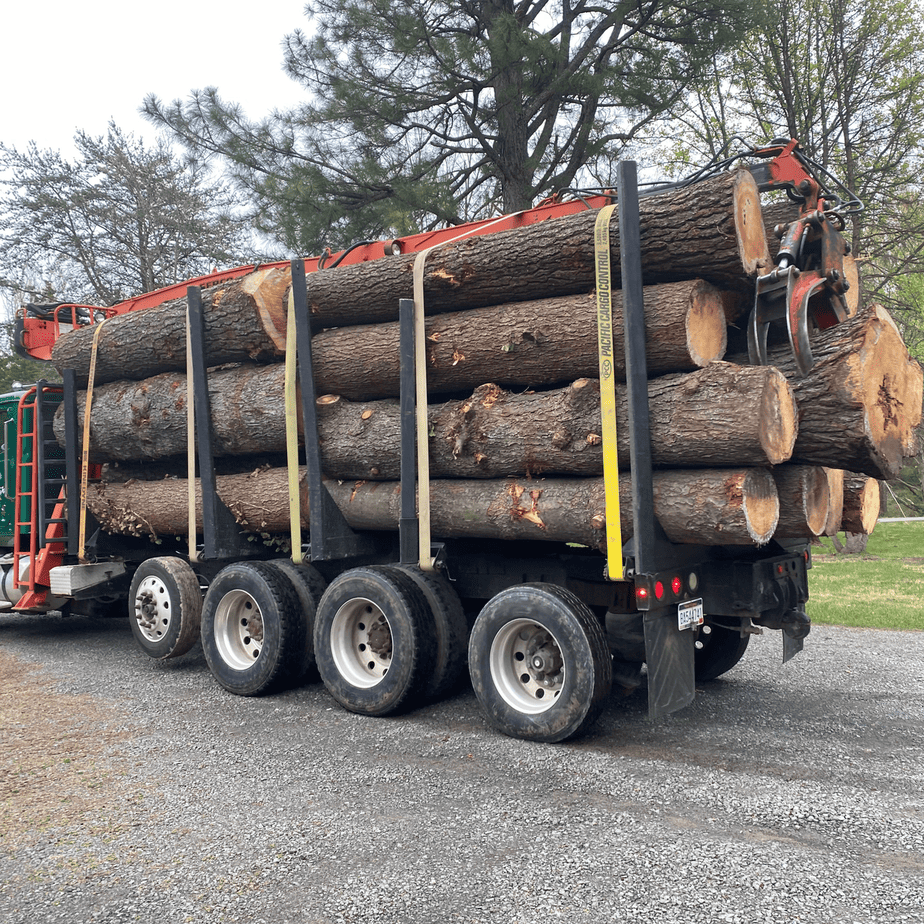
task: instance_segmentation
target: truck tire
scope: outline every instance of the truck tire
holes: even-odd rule
[[[408,575],[395,566],[371,566],[352,569],[341,574],[331,583],[321,599],[316,616],[314,637],[317,666],[326,688],[343,707],[354,713],[371,716],[386,716],[417,705],[427,685],[436,657],[435,629],[423,594]]]
[[[399,565],[400,570],[409,576],[423,593],[432,616],[436,643],[436,652],[433,670],[422,697],[431,702],[439,701],[457,689],[465,670],[468,638],[468,623],[459,597],[447,578],[438,572],[427,572],[415,565]]]
[[[211,583],[204,600],[202,615],[202,645],[211,673],[219,684],[231,693],[243,696],[259,696],[281,688],[293,680],[301,666],[305,644],[304,627],[298,597],[290,581],[280,570],[265,562],[240,562],[224,567]]]
[[[750,639],[750,634],[741,635],[737,628],[729,628],[711,621],[708,615],[695,641],[694,658],[695,680],[700,681],[714,680],[734,667],[742,659]]]
[[[543,742],[560,742],[585,732],[597,718],[611,689],[612,661],[602,625],[590,609],[571,592],[554,584],[537,583],[512,586],[493,597],[478,615],[469,641],[469,666],[473,687],[490,723],[498,730],[513,737]]]
[[[135,572],[130,587],[127,609],[133,634],[140,648],[150,657],[159,660],[177,657],[187,653],[199,638],[202,597],[199,581],[191,566],[184,560],[172,557],[156,557],[142,562]]]
[[[301,614],[304,626],[305,642],[301,666],[293,679],[297,682],[303,682],[316,676],[316,664],[314,652],[313,629],[318,604],[327,586],[327,582],[316,568],[306,563],[296,564],[290,559],[280,559],[267,562],[279,570],[290,582],[299,600]]]

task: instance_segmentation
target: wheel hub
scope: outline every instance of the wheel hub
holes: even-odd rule
[[[171,616],[170,594],[165,584],[156,576],[149,576],[142,581],[136,594],[134,610],[136,622],[144,638],[151,642],[159,642],[164,636],[169,628]]]
[[[535,714],[543,712],[553,706],[563,687],[566,671],[560,646],[552,633],[539,623],[526,618],[513,620],[501,628],[491,645],[490,662],[492,679],[497,690],[509,705],[524,713]]]
[[[228,592],[219,602],[215,616],[215,642],[224,661],[233,669],[244,670],[250,667],[260,655],[264,640],[264,627],[262,613],[255,599],[247,592],[240,590]]]
[[[393,639],[390,625],[383,611],[373,602],[364,598],[354,598],[340,607],[331,624],[331,653],[340,674],[357,688],[369,688],[380,682],[391,666],[393,654]]]

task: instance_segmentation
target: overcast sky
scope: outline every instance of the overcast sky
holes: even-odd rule
[[[301,0],[263,0],[200,3],[195,0],[157,0],[139,5],[113,0],[67,0],[41,0],[33,5],[22,2],[4,4],[2,23],[4,40],[0,56],[0,142],[23,149],[32,139],[42,146],[70,152],[74,132],[81,128],[93,135],[103,135],[111,118],[123,129],[150,139],[157,133],[137,112],[148,92],[168,101],[188,97],[191,90],[217,85],[224,99],[241,103],[248,117],[260,117],[277,107],[286,108],[306,97],[303,90],[282,72],[282,41],[287,33],[308,27]]]

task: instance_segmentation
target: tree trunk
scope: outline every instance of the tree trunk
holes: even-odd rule
[[[598,376],[596,301],[590,294],[492,306],[431,317],[426,323],[427,385],[432,393],[474,388],[490,381],[505,387],[536,387],[567,382],[582,376]],[[725,306],[738,297],[700,280],[645,287],[646,362],[649,376],[696,369],[723,357],[726,343]],[[398,395],[399,369],[399,332],[397,322],[323,331],[311,340],[317,390],[360,401]],[[621,291],[613,292],[614,364],[616,377],[625,378],[625,363]]]
[[[862,474],[846,473],[844,483],[844,503],[841,528],[848,533],[861,534],[871,534],[880,516],[880,498],[879,481]]]
[[[825,470],[820,467],[797,465],[785,465],[774,469],[773,474],[779,498],[780,510],[779,521],[774,538],[795,538],[816,536],[822,533],[828,520],[830,501],[828,479]]]
[[[603,479],[530,479],[433,481],[431,485],[431,522],[434,538],[469,538],[573,542],[596,548],[605,548]],[[655,474],[655,514],[671,540],[680,543],[749,545],[768,541],[776,525],[779,507],[772,476],[763,469],[664,471]],[[155,482],[93,483],[88,492],[88,507],[107,532],[140,536],[183,535],[187,530],[187,480],[168,479]],[[288,531],[289,515],[286,469],[272,469],[216,478],[218,493],[244,528],[267,538]],[[359,530],[396,530],[400,514],[400,486],[393,482],[328,482],[327,486],[350,526]],[[630,480],[621,483],[621,526],[624,539],[632,535]],[[302,469],[302,527],[308,526],[307,492]],[[201,529],[201,508],[197,512],[197,529]]]
[[[284,354],[286,297],[291,281],[290,269],[269,268],[257,270],[242,278],[202,292],[207,365],[246,361],[275,362]],[[144,379],[168,370],[184,370],[186,366],[186,322],[187,300],[183,297],[152,308],[116,316],[106,322],[99,335],[95,384],[124,379]],[[87,385],[95,326],[72,330],[58,339],[52,350],[52,362],[59,373],[68,368],[75,370],[79,387]]]
[[[514,395],[491,384],[478,387],[471,397],[429,407],[430,461],[432,477],[496,478],[514,474],[602,474],[600,400],[598,380],[582,379],[565,388]],[[788,460],[796,437],[796,409],[786,378],[772,367],[742,367],[716,362],[694,373],[662,377],[649,382],[652,455],[655,464],[678,467],[776,464]],[[138,383],[112,383],[96,389],[92,411],[90,458],[94,461],[156,460],[186,453],[186,377],[169,373]],[[217,371],[209,378],[214,451],[217,456],[285,452],[284,366],[277,364]],[[400,474],[400,406],[394,398],[354,403],[334,395],[318,398],[319,425],[324,473],[333,478],[397,479]],[[624,386],[618,386],[617,415],[619,463],[629,465],[628,408]],[[63,412],[54,420],[59,443],[64,441]],[[83,393],[78,396],[79,428],[83,428]]]
[[[426,259],[423,291],[428,314],[529,299],[587,292],[595,287],[594,226],[598,212],[590,210],[512,230],[466,238],[435,249]],[[683,189],[640,199],[642,266],[646,283],[702,277],[720,286],[738,286],[771,267],[756,184],[748,170],[725,173]],[[360,264],[323,270],[309,279],[308,292],[312,318],[325,327],[394,320],[400,298],[412,296],[412,272],[416,254],[407,254],[371,264]],[[610,233],[614,273],[619,273],[619,241],[615,214]]]
[[[840,468],[884,479],[897,477],[904,457],[915,450],[915,430],[922,417],[922,369],[909,355],[898,330],[887,311],[879,305],[862,309],[857,316],[817,334],[811,341],[815,364],[807,376],[800,376],[789,350],[774,351],[769,360],[785,374],[793,389],[799,411],[799,430],[791,462]]]

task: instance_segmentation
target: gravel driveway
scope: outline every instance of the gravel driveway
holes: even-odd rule
[[[0,621],[0,870],[1,924],[64,922],[311,924],[315,922],[611,922],[924,923],[924,634],[815,627],[802,654],[782,668],[779,633],[755,639],[740,665],[720,681],[702,685],[694,705],[654,725],[647,720],[645,694],[613,698],[591,736],[566,745],[541,745],[504,738],[486,728],[471,691],[402,718],[373,720],[345,713],[315,684],[266,700],[233,698],[211,680],[199,648],[171,664],[153,663],[137,650],[125,621],[1,616]]]

